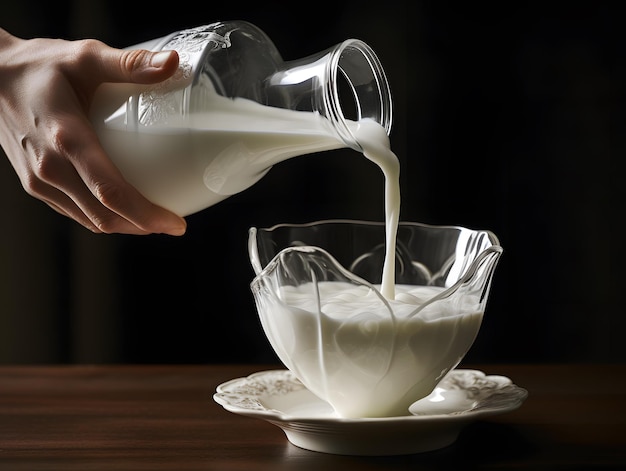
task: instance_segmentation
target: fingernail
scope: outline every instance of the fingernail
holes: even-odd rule
[[[170,59],[171,55],[171,51],[161,51],[151,56],[152,57],[150,63],[150,65],[156,68],[160,68],[161,67]]]

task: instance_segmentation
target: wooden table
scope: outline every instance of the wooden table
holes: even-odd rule
[[[465,427],[454,444],[443,449],[420,454],[383,457],[342,456],[307,451],[290,444],[280,429],[264,421],[240,416],[226,411],[212,399],[216,386],[225,381],[277,366],[271,365],[145,366],[0,366],[0,470],[57,470],[61,471],[118,470],[182,471],[191,470],[292,470],[305,471],[487,469],[491,470],[512,469],[552,470],[621,469],[626,465],[626,365],[493,365],[463,365],[490,374],[503,374],[529,391],[529,397],[519,409],[473,422]]]

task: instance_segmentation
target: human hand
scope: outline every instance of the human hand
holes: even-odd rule
[[[137,234],[163,233],[173,235],[183,235],[187,225],[183,218],[150,202],[128,183],[104,151],[88,117],[89,107],[98,86],[105,82],[119,82],[150,84],[165,80],[178,69],[178,54],[174,51],[154,53],[146,50],[119,50],[93,39],[73,41],[39,38],[26,40],[17,38],[0,28],[0,142],[27,193],[45,202],[56,211],[73,219],[95,233],[114,233]]]

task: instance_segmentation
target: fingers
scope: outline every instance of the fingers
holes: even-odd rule
[[[100,68],[99,75],[103,81],[148,84],[160,82],[170,77],[178,69],[179,59],[177,52],[172,50],[168,51],[153,52],[142,49],[128,50],[120,50],[106,46],[99,57],[98,64]]]
[[[84,132],[67,135],[61,147],[73,167],[74,175],[59,172],[59,185],[63,182],[73,182],[71,187],[66,183],[63,189],[101,232],[146,233],[163,233],[173,235],[183,235],[186,229],[186,224],[183,218],[150,202],[140,192],[127,182],[99,144],[94,132],[84,123]]]
[[[87,120],[76,116],[60,116],[45,145],[40,149],[28,140],[23,150],[32,156],[29,169],[22,169],[22,182],[28,193],[44,201],[58,212],[67,215],[93,232],[135,234],[163,233],[173,235],[183,235],[186,229],[186,224],[184,219],[150,202],[126,181],[104,152]],[[49,147],[48,142],[55,144]]]
[[[179,63],[179,57],[176,51],[147,52],[142,50],[123,51],[121,62],[124,64],[124,68],[130,72],[130,81],[136,83],[152,83],[161,81],[171,76],[177,70]]]
[[[47,188],[36,195],[37,198],[44,202],[58,213],[76,221],[86,228],[95,233],[101,233],[102,231],[98,229],[76,205],[65,194],[60,192],[52,187],[47,186]],[[49,192],[56,194],[49,198],[44,195]],[[58,199],[63,200],[60,206],[54,201]]]
[[[103,233],[104,231],[90,220],[83,210],[66,194],[47,184],[46,188],[41,190],[38,195],[38,198],[43,201],[60,214],[74,220],[89,230],[95,233]],[[119,221],[121,224],[116,223],[113,219],[109,225],[112,229],[110,232],[138,235],[145,235],[149,233],[141,230],[134,225],[124,220]]]
[[[77,195],[84,193],[85,186],[71,166],[61,158],[53,158],[47,157],[42,160],[44,164],[33,170],[29,169],[20,173],[22,184],[28,194],[46,203],[57,212],[76,221],[86,228],[95,233],[106,232],[91,220],[86,211],[81,208],[70,195],[71,193],[77,201],[82,201]],[[139,234],[144,232],[139,230],[133,225],[126,221],[124,225],[111,226],[113,232]],[[94,199],[91,194],[87,194],[81,199]],[[62,190],[58,187],[65,188]]]

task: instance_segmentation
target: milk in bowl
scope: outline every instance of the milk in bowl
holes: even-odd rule
[[[250,228],[249,253],[256,275],[251,285],[263,329],[278,358],[315,394],[330,403],[339,417],[381,417],[407,415],[410,404],[430,393],[447,372],[457,366],[472,345],[480,328],[495,267],[502,251],[496,236],[488,231],[477,231],[457,226],[437,226],[408,222],[398,222],[395,243],[393,298],[383,294],[383,277],[387,244],[386,223],[346,220],[327,220],[306,224],[282,224],[266,229]]]

